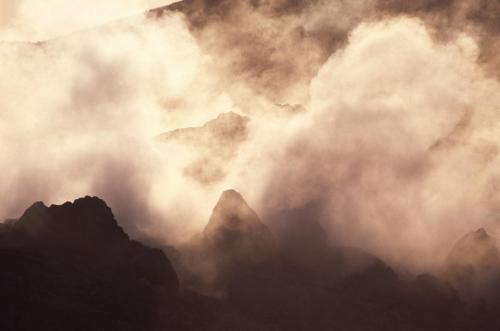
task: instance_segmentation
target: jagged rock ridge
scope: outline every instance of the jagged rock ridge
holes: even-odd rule
[[[159,140],[167,143],[179,143],[195,149],[195,156],[184,169],[184,174],[189,177],[204,185],[208,185],[216,183],[223,179],[226,175],[228,166],[237,154],[241,145],[246,141],[249,131],[248,125],[249,118],[232,112],[220,114],[217,118],[210,121],[200,127],[184,128],[168,132],[160,135]]]
[[[157,323],[168,325],[176,322],[168,315],[178,291],[178,282],[176,274],[165,255],[159,250],[150,248],[130,239],[118,225],[109,207],[99,198],[86,197],[71,203],[47,207],[41,202],[36,203],[26,210],[20,219],[8,225],[5,231],[0,232],[0,285],[2,318],[0,322],[0,330],[85,330],[108,329],[137,330]]]
[[[475,300],[479,299],[500,302],[500,252],[495,239],[488,234],[485,229],[481,228],[466,235],[456,242],[447,258],[445,266],[445,275],[450,281],[461,293],[465,300]]]

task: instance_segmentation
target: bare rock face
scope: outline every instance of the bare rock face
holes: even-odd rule
[[[319,222],[321,201],[314,201],[300,207],[287,210],[272,216],[271,228],[278,239],[278,245],[282,256],[287,262],[292,264],[316,283],[328,286],[348,277],[354,274],[365,272],[374,274],[379,272],[390,278],[394,277],[392,270],[383,268],[384,264],[380,259],[358,248],[332,245],[329,241],[327,233]]]
[[[73,204],[68,202],[60,206],[54,206],[47,207],[41,202],[37,202],[27,209],[18,221],[13,224],[13,228],[15,232],[26,237],[24,238],[32,244],[66,246],[70,249],[78,247],[91,249],[111,243],[129,241],[128,237],[117,223],[110,209],[105,202],[95,197],[87,197],[75,200]]]
[[[161,134],[159,140],[168,143],[178,143],[188,147],[192,147],[195,152],[195,156],[185,168],[184,173],[187,177],[191,178],[204,185],[209,185],[218,182],[224,178],[227,171],[226,167],[237,154],[240,146],[247,139],[249,118],[245,117],[232,112],[220,114],[217,118],[208,122],[201,127],[183,128]]]
[[[173,261],[180,272],[181,282],[186,287],[211,296],[224,297],[247,297],[247,295],[239,292],[244,289],[255,292],[262,288],[260,278],[269,276],[275,271],[279,254],[272,234],[266,225],[262,223],[256,213],[248,205],[241,195],[233,189],[222,193],[204,230],[191,246],[182,248],[179,257]]]
[[[448,310],[455,309],[459,306],[460,302],[459,294],[455,288],[451,286],[451,284],[430,274],[422,274],[417,276],[413,284],[418,295],[417,297],[424,305],[434,307],[434,309]]]
[[[274,238],[267,226],[262,223],[256,213],[247,204],[239,192],[232,190],[224,191],[215,207],[203,234],[206,248],[216,256],[219,264],[258,264],[267,261],[276,257],[277,252]]]
[[[8,225],[0,234],[0,308],[4,317],[0,320],[0,330],[88,330],[105,329],[138,330],[158,324],[165,325],[176,324],[172,319],[172,306],[177,294],[178,282],[176,274],[165,255],[159,250],[150,248],[130,239],[118,225],[111,210],[104,201],[94,197],[86,197],[71,203],[48,207],[39,201],[27,209],[20,219]]]
[[[269,254],[274,254],[276,249],[274,239],[270,231],[260,220],[256,213],[247,204],[241,195],[237,192],[233,190],[223,192],[204,231],[204,237],[208,244],[214,249],[225,255],[229,258],[242,259],[246,259],[257,262],[266,259]]]
[[[461,293],[465,299],[472,299],[497,300],[500,296],[498,292],[500,288],[500,252],[497,246],[495,238],[489,236],[487,232],[482,228],[466,235],[457,242],[452,249],[446,261],[445,272],[446,276],[449,280]]]

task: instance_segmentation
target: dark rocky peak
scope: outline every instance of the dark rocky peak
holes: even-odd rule
[[[27,209],[20,219],[0,234],[0,292],[3,296],[4,305],[0,305],[5,318],[0,323],[0,330],[92,330],[101,329],[112,330],[179,329],[175,327],[151,328],[146,327],[147,323],[171,323],[168,316],[173,312],[169,307],[176,299],[179,284],[177,276],[168,259],[160,250],[147,247],[129,238],[118,225],[111,210],[102,199],[94,197],[85,197],[63,205],[46,207],[42,202],[37,202]],[[161,309],[167,309],[166,315]]]
[[[255,212],[248,205],[240,193],[233,190],[228,190],[223,193],[215,207],[203,234],[205,242],[209,245],[210,249],[224,257],[231,259],[239,259],[264,260],[276,254],[276,248],[275,241],[267,226],[263,224]]]
[[[25,211],[19,221],[21,221],[21,219],[37,219],[41,217],[45,214],[48,209],[48,208],[43,202],[39,201],[37,202],[36,202]]]
[[[213,212],[204,232],[211,232],[217,228],[234,225],[238,226],[246,224],[250,224],[261,223],[257,215],[248,205],[240,193],[234,190],[228,190],[223,192],[213,210]]]
[[[500,264],[500,252],[498,249],[495,238],[489,236],[485,229],[481,228],[476,231],[470,233],[459,239],[452,249],[447,259],[448,266],[453,267],[458,267],[471,266],[483,268],[488,268],[488,267]]]
[[[463,236],[453,247],[445,262],[445,274],[450,283],[458,289],[464,299],[469,300],[483,299],[488,301],[500,299],[500,252],[497,246],[495,238],[491,237],[483,228]]]
[[[67,202],[61,205],[52,205],[48,207],[41,202],[37,202],[27,209],[18,221],[14,224],[13,229],[30,237],[49,242],[53,240],[59,244],[66,243],[76,244],[91,241],[93,245],[119,240],[128,240],[128,237],[117,223],[111,210],[104,201],[96,197],[87,197],[76,199],[73,203]]]
[[[274,238],[266,225],[262,223],[255,211],[251,209],[241,194],[233,190],[229,190],[222,193],[214,209],[204,230],[191,246],[182,249],[176,260],[182,281],[188,288],[194,289],[202,293],[217,296],[238,296],[238,290],[244,288],[248,289],[258,287],[254,281],[269,273],[268,271],[277,265],[278,253]]]
[[[237,248],[250,250],[249,252],[256,250],[262,251],[262,253],[268,252],[275,249],[274,239],[267,226],[262,223],[256,213],[250,208],[241,194],[233,190],[228,190],[223,193],[215,206],[209,221],[204,231],[204,237],[215,246],[226,249]]]
[[[18,220],[14,222],[14,225],[18,227],[39,227],[43,221],[47,216],[48,208],[43,202],[39,201],[34,203],[28,208],[25,211],[22,215]]]

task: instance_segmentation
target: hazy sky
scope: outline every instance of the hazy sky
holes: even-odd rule
[[[77,0],[73,1],[61,0],[0,0],[0,40],[40,40],[70,33],[74,31],[102,24],[106,22],[128,16],[138,12],[176,2],[175,0],[108,0],[104,1],[96,0]]]

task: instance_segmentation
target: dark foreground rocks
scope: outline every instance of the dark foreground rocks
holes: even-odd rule
[[[58,206],[47,207],[40,201],[27,209],[20,219],[5,226],[0,235],[0,305],[1,309],[0,330],[137,330],[152,327],[157,323],[169,325],[177,323],[173,314],[178,287],[178,279],[169,261],[160,250],[150,248],[130,239],[118,225],[111,211],[101,199],[88,197]]]
[[[35,203],[17,220],[9,220],[0,226],[0,330],[500,330],[496,300],[482,300],[480,282],[486,277],[493,292],[496,282],[489,277],[496,273],[498,252],[493,239],[483,230],[467,235],[453,248],[442,276],[421,275],[414,279],[403,279],[381,260],[356,248],[329,246],[320,225],[297,212],[288,232],[278,240],[237,191],[227,191],[222,194],[204,231],[192,246],[165,250],[172,260],[177,272],[163,252],[130,239],[117,223],[109,207],[101,199],[88,197],[58,206],[47,207],[42,203]],[[475,246],[478,255],[461,258]]]

